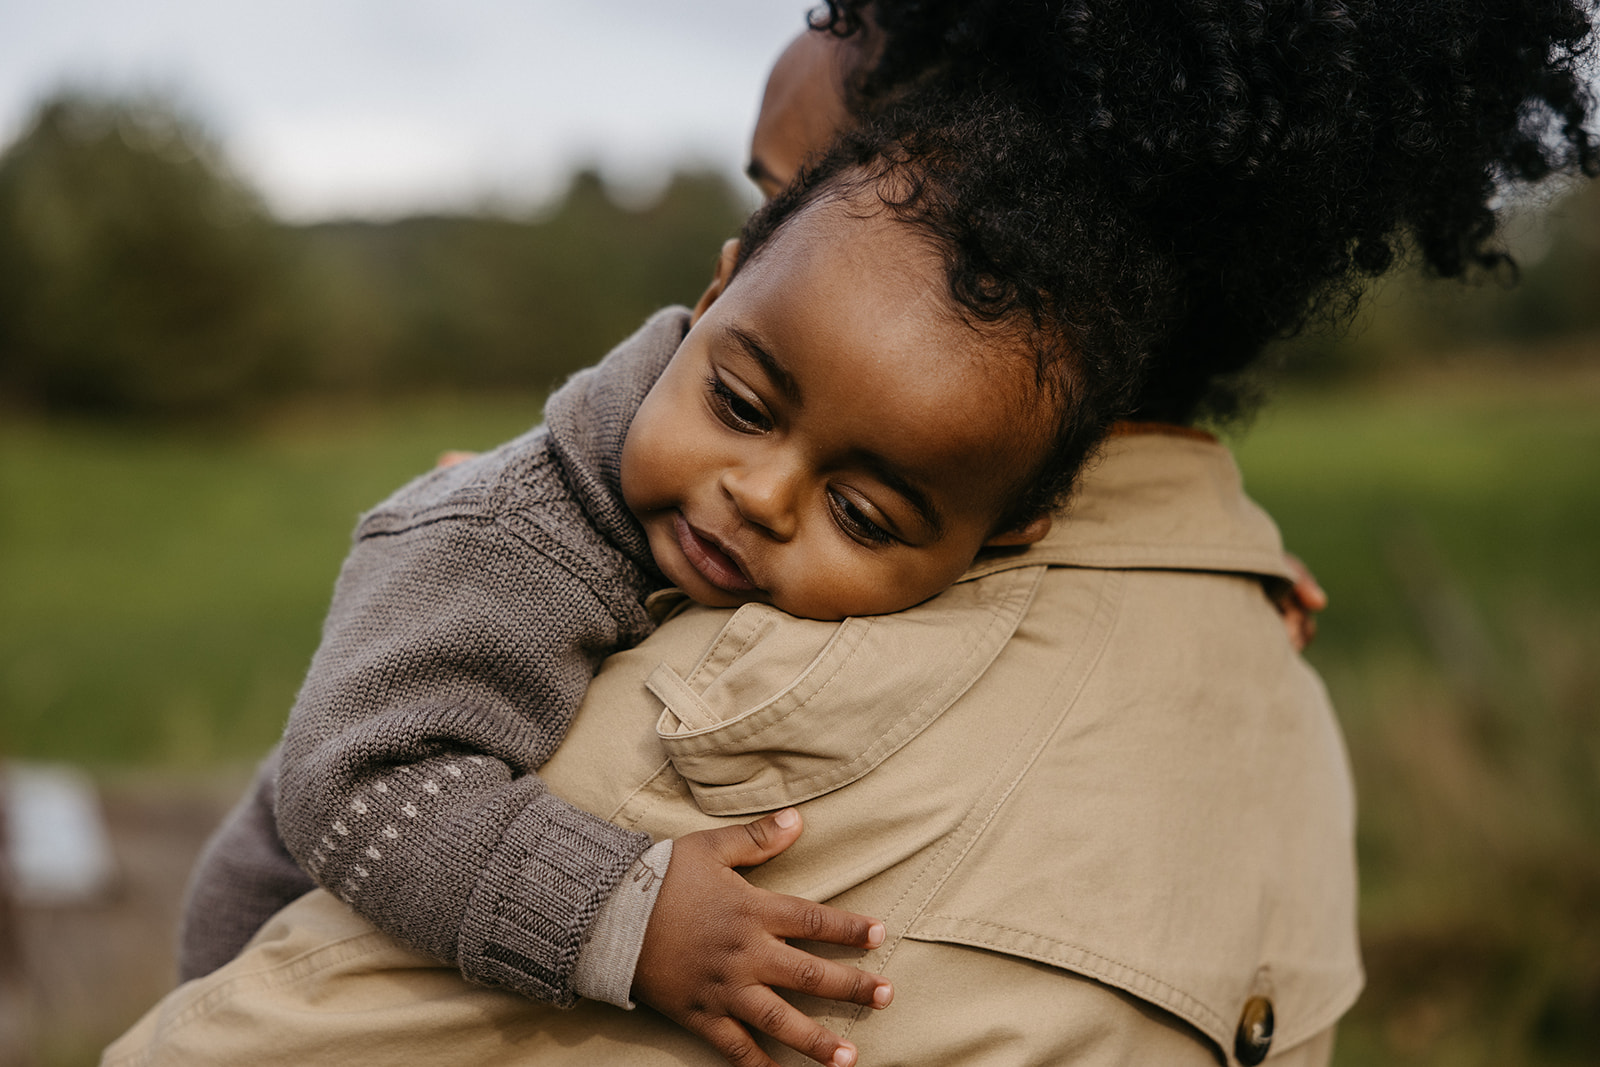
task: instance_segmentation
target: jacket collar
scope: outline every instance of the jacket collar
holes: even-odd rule
[[[1206,433],[1154,424],[1125,424],[1112,433],[1080,479],[1076,492],[1045,538],[1024,550],[993,550],[980,555],[963,577],[965,581],[1009,569],[1040,564],[1105,569],[1155,569],[1241,573],[1290,580],[1279,532],[1269,516],[1243,493],[1241,474],[1228,449]]]

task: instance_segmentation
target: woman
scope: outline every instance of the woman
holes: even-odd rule
[[[964,673],[897,632],[930,633],[917,611],[870,627],[910,672],[971,686],[868,771],[808,800],[809,846],[828,868],[853,839],[871,844],[847,880],[822,878],[792,853],[754,877],[868,913],[888,906],[891,940],[864,964],[898,978],[897,1008],[847,1033],[870,1056],[965,1063],[992,1049],[998,1060],[1126,1055],[1163,1063],[1227,1053],[1246,1063],[1272,1053],[1325,1061],[1333,1023],[1359,984],[1353,949],[1347,779],[1320,689],[1263,629],[1260,581],[1284,578],[1271,529],[1238,493],[1235,475],[1213,441],[1148,430],[1115,438],[1056,541],[970,574],[983,606],[938,598],[935,633],[966,633],[962,620],[1007,634],[982,670]],[[1571,58],[1589,32],[1583,10],[1556,3],[1539,12],[1391,13],[1372,4],[1279,11],[1270,5],[1228,5],[1213,16],[1067,4],[1036,26],[1037,8],[962,5],[962,17],[880,1],[862,25],[862,5],[832,4],[832,26],[865,35],[806,42],[838,72],[846,106],[814,111],[876,124],[971,93],[1011,94],[1028,117],[1072,134],[1056,146],[1064,196],[1090,185],[1103,208],[1084,251],[1124,313],[1126,336],[1097,340],[1148,351],[1150,383],[1132,405],[1137,415],[1176,425],[1237,410],[1243,393],[1230,376],[1252,363],[1265,339],[1352,299],[1354,280],[1384,270],[1407,233],[1441,274],[1496,264],[1489,199],[1494,168],[1534,179],[1559,164],[1594,168]],[[582,1015],[540,1020],[525,1037],[594,1055],[634,1048],[649,1062],[683,1041],[635,1015],[625,1023]],[[399,996],[375,1007],[365,1034],[405,1032],[408,1048],[436,1036],[458,1048],[517,1029],[527,1010],[463,990],[460,1002],[502,1020],[496,1031],[467,1031]],[[696,751],[673,763],[684,788],[629,818],[656,835],[739,813],[694,789]],[[290,945],[324,958],[366,936],[316,912],[241,963],[253,975]],[[905,785],[943,766],[934,805],[902,820],[936,835],[877,833]],[[683,647],[668,639],[685,621],[636,651],[688,671],[713,622]],[[1014,618],[987,598],[1022,572],[1035,576]],[[361,966],[412,969],[417,962],[376,947]],[[624,821],[627,798],[568,794]],[[590,758],[576,733],[549,770]],[[321,988],[361,988],[336,967],[318,972]],[[757,133],[757,180],[781,176]],[[1035,991],[1059,1016],[1029,1014],[1015,1003]],[[995,161],[1001,175],[1038,173],[1037,161]],[[1005,785],[998,793],[962,792],[966,779]],[[839,773],[824,753],[810,779]],[[1524,118],[1554,115],[1557,137]],[[773,763],[743,752],[758,779]]]

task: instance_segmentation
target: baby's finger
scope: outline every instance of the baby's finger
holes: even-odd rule
[[[871,949],[879,947],[886,937],[883,923],[870,917],[848,912],[802,898],[769,893],[763,901],[762,910],[766,927],[772,935],[785,939],[798,939]]]
[[[734,1067],[779,1067],[765,1053],[740,1023],[726,1016],[699,1016],[681,1020],[684,1026],[704,1039]]]
[[[1315,619],[1295,603],[1291,602],[1280,608],[1281,618],[1290,638],[1291,646],[1298,652],[1303,652],[1314,635],[1316,626]]]
[[[1330,602],[1328,596],[1304,562],[1292,554],[1285,552],[1285,560],[1293,575],[1292,592],[1293,599],[1308,613],[1316,613],[1325,610]]]
[[[731,867],[750,867],[763,863],[782,852],[797,840],[801,831],[801,817],[795,809],[790,808],[742,825],[705,831],[689,836],[703,838],[720,861]]]
[[[742,994],[739,1002],[734,1007],[735,1014],[749,1025],[819,1063],[837,1067],[853,1067],[857,1058],[857,1050],[764,986],[752,986]]]
[[[887,1007],[893,998],[893,985],[882,976],[834,961],[823,959],[792,946],[782,945],[775,949],[770,961],[764,967],[760,977],[766,984],[808,994],[820,998],[880,1008]]]

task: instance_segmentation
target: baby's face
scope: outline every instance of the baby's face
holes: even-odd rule
[[[694,319],[691,331],[640,409],[628,433],[622,459],[623,497],[646,530],[655,560],[667,578],[698,602],[717,607],[764,601],[801,617],[828,619],[901,610],[946,589],[986,544],[1022,544],[1044,534],[1048,520],[996,535],[997,520],[1042,453],[1044,432],[1027,416],[1033,357],[1015,341],[967,327],[949,310],[941,261],[908,227],[881,216],[853,217],[851,205],[835,201],[814,204],[791,219]]]

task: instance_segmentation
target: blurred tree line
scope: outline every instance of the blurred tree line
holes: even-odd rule
[[[560,201],[526,217],[490,213],[292,226],[276,220],[200,123],[160,96],[111,96],[66,90],[43,101],[22,134],[0,154],[0,404],[14,408],[171,418],[234,412],[303,393],[380,393],[435,388],[544,388],[601,355],[656,307],[697,297],[722,240],[737,230],[745,204],[716,173],[679,173],[648,208],[620,207],[594,171],[579,172]],[[1555,349],[1548,341],[1600,332],[1600,187],[1594,185],[1557,203],[1521,210],[1514,229],[1522,283],[1438,284],[1407,273],[1379,288],[1353,332],[1298,338],[1284,350],[1291,375],[1346,375],[1466,351]]]
[[[1504,214],[1501,237],[1513,260],[1491,275],[1478,274],[1463,280],[1440,280],[1415,269],[1400,270],[1372,285],[1351,328],[1337,331],[1311,331],[1280,344],[1279,362],[1292,378],[1319,380],[1368,376],[1419,363],[1512,363],[1530,370],[1590,357],[1600,341],[1600,182],[1582,181],[1541,199],[1512,204]]]
[[[619,205],[594,171],[578,172],[560,201],[527,218],[488,213],[294,226],[276,221],[246,180],[232,169],[207,129],[167,99],[63,91],[42,102],[21,136],[0,154],[0,403],[12,408],[170,418],[234,412],[305,392],[376,393],[445,386],[459,389],[544,388],[601,356],[652,311],[669,303],[692,303],[709,279],[721,241],[737,232],[746,204],[716,173],[676,173],[651,205],[636,210]]]

